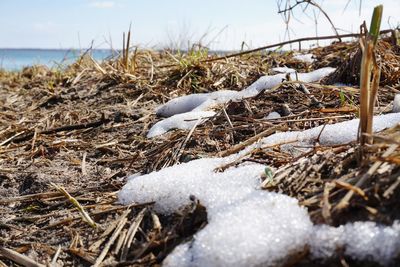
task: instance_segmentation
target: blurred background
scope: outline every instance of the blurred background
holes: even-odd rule
[[[356,0],[315,1],[322,9],[302,3],[291,10],[297,1],[277,0],[254,0],[250,1],[228,0],[210,1],[212,0],[192,1],[172,0],[168,1],[156,0],[138,1],[130,0],[71,0],[67,1],[35,0],[0,0],[0,8],[2,14],[0,18],[0,68],[11,70],[34,64],[44,64],[50,66],[60,62],[67,63],[73,60],[86,49],[92,48],[91,53],[95,59],[100,60],[111,55],[113,50],[117,51],[122,48],[122,32],[127,32],[131,24],[131,44],[140,48],[163,49],[188,49],[194,44],[199,44],[213,51],[228,51],[253,48],[300,37],[331,35],[336,34],[321,9],[326,12],[339,33],[358,32],[360,23],[370,18],[374,5],[384,4],[384,15],[381,29],[396,28],[399,24],[400,0],[365,1]],[[318,45],[315,41],[306,46]],[[317,43],[324,46],[329,41]],[[278,13],[288,8],[290,11]]]

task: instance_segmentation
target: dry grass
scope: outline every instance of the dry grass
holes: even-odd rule
[[[259,77],[268,73],[271,67],[286,65],[304,72],[324,66],[338,66],[343,63],[343,55],[355,47],[354,43],[338,43],[331,46],[313,50],[319,60],[312,65],[294,60],[291,53],[256,53],[215,61],[203,62],[213,56],[201,50],[186,54],[140,50],[124,55],[122,62],[135,62],[135,70],[122,68],[120,59],[99,63],[86,56],[63,71],[57,72],[40,67],[29,68],[17,73],[0,72],[0,217],[0,239],[1,245],[40,264],[48,264],[52,261],[66,265],[92,265],[145,266],[158,265],[176,245],[188,239],[206,223],[206,211],[197,200],[180,212],[167,217],[153,212],[151,203],[140,203],[130,206],[118,206],[116,195],[128,176],[137,173],[146,173],[196,158],[220,155],[236,149],[237,144],[254,141],[254,136],[272,134],[271,127],[278,129],[300,130],[357,117],[359,91],[357,86],[342,87],[316,84],[303,84],[311,94],[307,94],[295,83],[288,83],[271,92],[239,102],[226,104],[215,117],[194,129],[190,136],[184,131],[173,131],[158,139],[145,139],[149,126],[160,120],[154,116],[154,107],[174,97],[195,92],[205,92],[226,89],[239,90],[255,81]],[[311,152],[294,157],[275,147],[256,149],[236,163],[255,161],[278,169],[272,183],[264,182],[265,189],[281,191],[299,199],[309,209],[313,222],[324,222],[335,225],[348,221],[370,219],[387,224],[399,218],[399,162],[400,148],[392,148],[400,139],[397,129],[392,129],[373,137],[374,142],[366,151],[365,167],[357,166],[356,143],[333,147],[323,147],[316,144]],[[394,95],[400,88],[399,84],[381,85],[374,114],[388,112]],[[98,227],[93,228],[84,221],[75,206],[61,193],[52,187],[51,183],[62,186],[92,218]],[[349,190],[356,192],[347,209],[339,210],[335,208],[341,199]],[[357,178],[364,176],[375,161],[382,163],[368,174],[368,182],[358,189],[355,185]],[[286,115],[280,119],[266,121],[265,116],[272,111],[277,111]],[[0,260],[9,265],[15,264],[3,252]],[[314,263],[305,258],[297,260],[308,266]],[[322,104],[315,106],[315,98]],[[335,258],[333,265],[340,260]]]

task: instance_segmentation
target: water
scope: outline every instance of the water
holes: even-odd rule
[[[23,67],[35,65],[39,64],[48,66],[50,68],[65,66],[74,62],[81,54],[85,52],[84,50],[80,50],[50,49],[0,49],[0,69],[6,69],[4,70],[14,71],[21,70]],[[94,49],[90,51],[91,56],[96,60],[100,61],[112,56],[116,54],[116,52],[108,49]]]

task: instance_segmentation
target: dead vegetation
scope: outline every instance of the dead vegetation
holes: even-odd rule
[[[217,115],[206,123],[195,128],[189,137],[186,131],[173,131],[159,138],[149,139],[145,137],[149,127],[157,121],[153,108],[174,97],[186,94],[228,89],[239,90],[255,81],[258,77],[270,73],[271,67],[286,66],[295,68],[299,71],[308,71],[325,66],[339,66],[333,81],[349,83],[358,79],[346,80],[343,75],[353,76],[348,70],[356,53],[358,43],[337,43],[312,50],[318,60],[312,65],[292,59],[293,52],[259,52],[218,60],[208,60],[214,57],[200,47],[186,54],[137,50],[128,57],[125,50],[122,61],[118,59],[98,64],[86,55],[65,70],[49,70],[43,67],[31,67],[15,73],[0,71],[0,243],[2,247],[0,265],[41,265],[150,266],[159,265],[168,253],[179,243],[190,238],[199,229],[207,223],[206,210],[194,196],[192,204],[178,213],[168,217],[157,214],[152,210],[153,203],[139,203],[129,206],[122,206],[117,203],[116,193],[125,182],[128,175],[146,173],[193,159],[234,153],[242,143],[257,141],[259,137],[285,130],[300,130],[356,118],[359,110],[359,90],[357,85],[339,86],[334,85],[286,83],[275,90],[249,99],[219,107]],[[258,162],[278,169],[272,180],[264,180],[263,189],[283,192],[298,199],[302,205],[307,207],[314,222],[335,225],[354,220],[373,220],[387,225],[400,218],[399,210],[400,188],[399,149],[400,136],[397,127],[373,136],[374,143],[366,146],[364,163],[360,165],[357,156],[358,145],[354,143],[333,147],[322,147],[316,142],[311,152],[292,156],[275,147],[256,149],[232,165],[247,161]],[[378,44],[378,53],[382,59],[382,81],[379,89],[375,114],[390,112],[394,94],[399,92],[399,47],[392,43],[383,41]],[[354,192],[345,208],[339,205],[348,191]],[[325,264],[334,266],[344,262],[356,264],[343,257]],[[304,253],[294,264],[312,265]],[[280,119],[267,120],[266,116],[273,111],[280,113]],[[366,181],[360,186],[354,185],[361,178]],[[84,217],[83,210],[93,221]],[[306,94],[303,87],[307,88],[310,94]]]

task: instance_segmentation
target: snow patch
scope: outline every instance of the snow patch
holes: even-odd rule
[[[298,205],[297,200],[281,194],[258,190],[261,175],[265,170],[265,166],[257,163],[248,163],[229,168],[223,172],[217,172],[216,169],[236,159],[253,145],[234,155],[223,158],[204,158],[166,168],[146,175],[132,177],[119,193],[119,201],[124,204],[155,201],[155,209],[159,212],[166,214],[174,212],[190,203],[190,196],[194,195],[207,208],[208,220],[207,226],[195,234],[192,241],[178,246],[164,261],[164,266],[275,266],[281,264],[292,254],[302,250],[309,245],[312,257],[322,259],[334,256],[337,249],[343,249],[346,255],[359,260],[369,259],[388,265],[400,252],[400,223],[396,222],[391,226],[379,226],[372,222],[357,222],[336,228],[325,225],[313,226],[305,209]],[[322,145],[329,145],[352,142],[356,139],[359,120],[352,120],[325,126],[319,140]],[[300,132],[278,133],[263,139],[261,143],[271,145],[291,141],[310,143],[320,134],[322,126]],[[395,113],[374,117],[374,132],[395,125],[400,122],[400,113]]]
[[[313,237],[310,242],[310,250],[312,258],[321,259],[325,259],[333,257],[338,249],[344,249],[344,254],[354,259],[361,260],[371,260],[386,265],[390,264],[394,257],[400,253],[400,221],[395,221],[392,226],[386,226],[378,225],[374,222],[358,222],[345,224],[336,228],[325,225],[314,226]]]
[[[186,129],[188,128],[183,120],[187,120],[185,116],[192,116],[192,118],[198,117],[198,113],[191,115],[187,113],[192,112],[206,111],[218,105],[226,103],[230,101],[239,101],[242,99],[253,97],[265,90],[268,90],[280,85],[286,78],[286,74],[279,74],[263,76],[248,87],[240,91],[223,90],[210,93],[188,95],[176,98],[169,101],[165,104],[157,108],[156,113],[159,116],[167,117],[171,117],[165,124],[158,122],[164,125],[174,125],[174,127],[160,127],[157,124],[152,127],[157,127],[156,131],[151,127],[150,132],[155,132],[158,134],[148,134],[148,137],[153,137],[164,133],[173,128]],[[295,73],[291,71],[294,69],[284,68],[279,68],[279,70],[289,74],[291,80],[297,80],[305,82],[314,82],[319,80],[326,76],[336,69],[328,67],[316,70],[309,73]],[[186,113],[186,115],[173,117],[170,116]]]
[[[177,114],[184,113],[191,111],[199,111],[206,110],[209,106],[227,102],[230,100],[235,100],[240,98],[237,91],[226,90],[216,91],[217,92],[198,94],[194,94],[183,96],[173,99],[169,101],[165,104],[157,108],[156,113],[158,116],[169,117]]]
[[[259,184],[260,175],[264,171],[264,166],[257,164],[249,164],[236,169],[234,168],[219,172],[213,170],[231,161],[229,159],[219,158],[205,158],[191,161],[187,163],[173,166],[159,171],[131,179],[123,188],[119,193],[119,199],[121,203],[126,204],[134,202],[141,203],[155,201],[155,209],[160,212],[165,213],[170,213],[190,203],[190,196],[193,195],[197,198],[209,209],[215,209],[228,204],[232,204],[242,199],[255,190]]]
[[[284,67],[274,67],[276,68],[272,68],[272,71],[280,73],[292,73],[296,72],[296,70],[292,68]]]
[[[313,71],[309,73],[290,73],[291,80],[296,80],[309,83],[318,81],[325,77],[336,70],[335,68],[327,67],[323,68],[321,68]]]
[[[316,60],[313,58],[313,54],[297,54],[293,56],[293,58],[299,61],[307,63],[312,63]]]
[[[189,130],[193,128],[197,123],[201,123],[205,121],[209,118],[214,116],[216,113],[212,111],[199,111],[195,112],[188,112],[180,114],[174,115],[173,116],[158,122],[154,125],[152,127],[148,132],[147,137],[150,138],[161,135],[168,131],[172,129],[184,129]]]
[[[184,244],[177,247],[163,262],[163,266],[253,266],[257,265],[264,266],[274,266],[282,264],[287,256],[303,250],[306,245],[312,229],[312,224],[305,209],[298,207],[297,200],[280,194],[258,191],[251,194],[239,204],[228,206],[222,209],[208,211],[209,220],[208,225],[194,236],[194,240],[190,245]]]
[[[393,104],[392,112],[400,112],[400,94],[396,94],[394,99]]]
[[[273,265],[284,260],[288,253],[295,253],[303,249],[306,244],[312,225],[305,209],[299,207],[296,199],[280,194],[257,190],[260,183],[260,175],[264,172],[265,165],[251,163],[234,168],[230,168],[221,173],[214,170],[229,161],[223,158],[205,158],[174,166],[130,180],[119,194],[119,200],[125,204],[155,201],[155,209],[159,212],[168,214],[190,203],[190,196],[194,195],[201,203],[207,207],[208,222],[207,226],[196,234],[192,243],[178,246],[164,262],[164,266],[251,266],[259,264]]]
[[[262,139],[259,143],[251,145],[238,153],[243,154],[251,150],[256,146],[262,147],[265,146],[273,146],[279,144],[284,144],[283,147],[287,152],[297,155],[300,153],[306,152],[310,146],[314,145],[314,143],[318,141],[322,145],[329,146],[349,143],[354,141],[357,139],[359,123],[359,119],[351,120],[329,125],[315,127],[304,131],[282,132],[271,135]],[[388,114],[373,117],[373,131],[378,132],[394,126],[400,122],[400,113],[390,113]]]
[[[275,119],[281,118],[281,115],[277,112],[272,112],[268,114],[265,118],[266,120]]]

